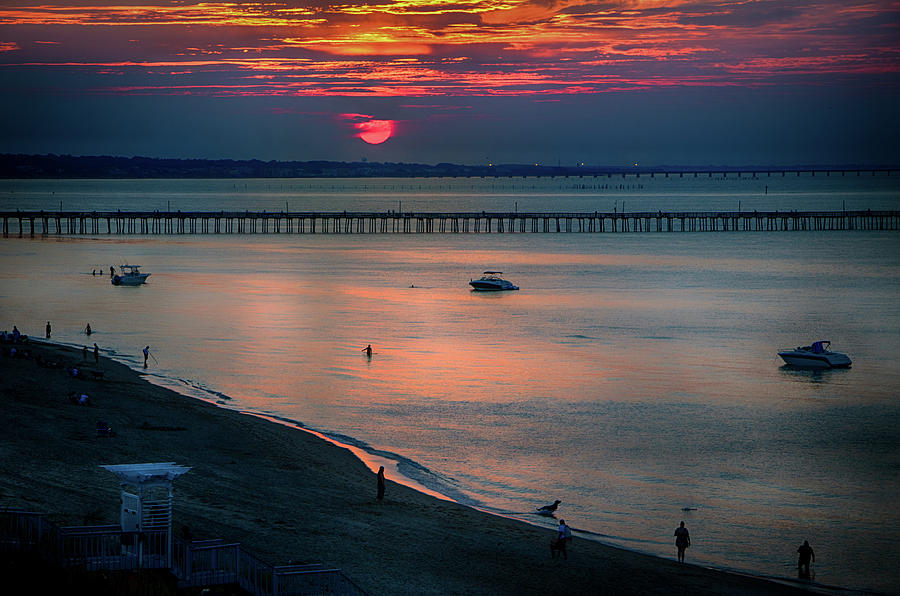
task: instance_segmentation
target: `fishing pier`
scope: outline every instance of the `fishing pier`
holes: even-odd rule
[[[141,235],[254,234],[412,234],[575,233],[698,232],[812,231],[874,230],[881,231],[900,231],[900,210],[811,211],[729,211],[577,212],[407,212],[393,211],[371,212],[288,212],[247,211],[235,212],[132,211],[112,211],[0,211],[4,237],[90,236],[105,235],[128,236]]]

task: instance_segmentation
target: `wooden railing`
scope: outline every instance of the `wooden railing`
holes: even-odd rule
[[[167,553],[168,533],[162,532],[125,533],[117,525],[59,527],[47,521],[38,513],[15,510],[0,511],[0,552],[28,551],[40,553],[46,560],[63,567],[73,567],[91,571],[103,570],[168,569],[177,577],[180,588],[235,584],[255,596],[301,596],[312,595],[365,596],[366,592],[350,580],[338,569],[328,568],[320,564],[274,566],[264,562],[245,550],[237,543],[226,543],[221,540],[193,541],[176,538],[172,541],[172,553]]]

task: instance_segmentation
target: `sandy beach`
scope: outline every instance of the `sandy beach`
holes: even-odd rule
[[[348,450],[301,431],[184,396],[152,384],[126,366],[102,357],[95,365],[93,354],[34,340],[25,347],[32,358],[9,357],[9,344],[0,345],[0,374],[5,418],[0,453],[0,501],[3,505],[46,513],[51,520],[66,525],[118,523],[119,490],[116,478],[99,465],[172,461],[193,468],[175,481],[175,529],[187,524],[196,538],[220,538],[238,542],[265,561],[276,564],[318,562],[337,568],[372,595],[435,594],[783,594],[808,592],[808,586],[793,586],[689,565],[677,563],[673,546],[672,560],[638,554],[575,537],[565,560],[550,557],[551,530],[491,515],[418,492],[388,480],[384,502],[376,502],[376,475]],[[70,377],[67,366],[103,373],[103,379]],[[105,419],[117,434],[112,438],[97,437],[96,421]],[[70,392],[89,395],[89,405],[78,405],[69,399]],[[38,357],[62,367],[39,366]]]

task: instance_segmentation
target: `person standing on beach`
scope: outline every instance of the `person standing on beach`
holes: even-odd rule
[[[564,519],[560,519],[557,532],[557,538],[554,547],[551,551],[552,557],[555,558],[558,551],[562,555],[564,559],[567,559],[567,542],[571,540],[571,534],[570,529],[566,524]]]
[[[143,349],[144,364],[144,368],[147,368],[148,364],[148,359],[150,352],[149,345]]]
[[[51,326],[50,321],[47,321],[46,328],[46,338],[49,339],[51,338]]]
[[[674,536],[676,537],[675,544],[677,548],[677,554],[679,562],[683,563],[684,559],[685,551],[691,544],[689,532],[685,526],[685,522],[681,521],[679,527],[675,529]]]
[[[815,562],[815,555],[813,550],[809,544],[808,540],[805,540],[803,544],[798,549],[799,556],[798,563],[798,574],[800,578],[806,579],[810,579],[810,566],[811,562]]]
[[[384,466],[380,466],[377,475],[377,499],[380,503],[383,499],[385,491],[385,483]]]
[[[99,349],[98,345],[94,342],[94,352],[93,350],[95,360],[95,364],[99,364]]]

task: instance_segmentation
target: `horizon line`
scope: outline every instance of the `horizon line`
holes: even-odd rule
[[[636,163],[626,165],[577,163],[573,165],[511,162],[503,163],[468,163],[440,162],[434,163],[391,161],[380,162],[367,160],[347,161],[325,159],[301,160],[246,158],[231,158],[157,157],[137,155],[129,156],[103,154],[83,155],[49,153],[41,154],[15,153],[0,153],[0,166],[9,165],[14,161],[81,160],[95,161],[102,160],[155,163],[172,166],[184,165],[219,164],[284,166],[318,165],[339,166],[361,168],[384,168],[409,167],[438,169],[455,168],[483,170],[487,172],[505,170],[509,168],[547,172],[622,173],[742,172],[821,171],[900,171],[900,164],[849,163],[806,163],[798,162],[786,164],[659,164],[645,165]]]

